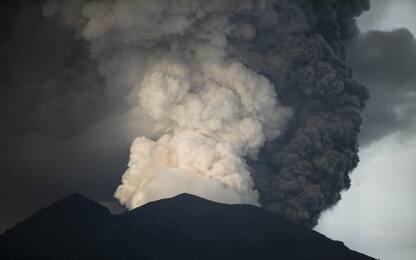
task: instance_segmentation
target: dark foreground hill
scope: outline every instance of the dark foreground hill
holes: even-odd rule
[[[121,215],[111,215],[106,208],[80,195],[74,194],[59,201],[43,210],[9,230],[0,237],[0,259],[167,259],[265,259],[298,260],[302,259],[331,260],[367,260],[372,258],[350,250],[341,242],[333,241],[318,233],[282,219],[257,207],[245,205],[228,205],[216,203],[190,195],[185,194],[172,198],[153,202]]]

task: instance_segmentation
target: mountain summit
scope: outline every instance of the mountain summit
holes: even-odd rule
[[[0,259],[271,259],[296,260],[317,259],[321,260],[332,259],[371,260],[372,258],[350,250],[341,242],[331,240],[318,233],[278,217],[260,208],[247,205],[230,205],[217,203],[187,194],[182,194],[172,198],[152,202],[121,215],[113,215],[103,206],[79,194],[73,194],[53,204],[7,231],[0,238]]]

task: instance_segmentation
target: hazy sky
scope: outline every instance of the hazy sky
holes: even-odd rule
[[[416,140],[414,104],[416,104],[416,66],[412,66],[416,61],[416,57],[410,50],[407,54],[404,46],[408,46],[411,50],[415,50],[414,35],[411,40],[405,32],[389,32],[403,27],[416,34],[416,3],[411,0],[377,1],[373,0],[371,10],[360,18],[358,23],[362,32],[366,33],[370,30],[382,30],[386,33],[369,36],[364,36],[368,43],[372,39],[394,39],[394,44],[390,48],[375,44],[374,49],[367,52],[382,50],[378,62],[357,62],[353,64],[354,71],[358,77],[366,83],[370,89],[371,98],[366,112],[367,122],[363,128],[363,139],[367,137],[367,131],[374,133],[377,129],[379,139],[363,140],[360,153],[360,163],[357,169],[352,173],[352,188],[342,194],[343,198],[334,208],[329,210],[324,213],[315,229],[331,238],[341,240],[351,248],[381,259],[393,260],[397,259],[406,260],[416,259],[416,203],[414,199],[416,192]],[[383,69],[397,67],[396,74],[385,75]],[[374,66],[374,70],[370,69],[361,71],[356,71],[364,64]],[[401,45],[404,41],[410,41],[409,45]],[[361,55],[361,60],[371,56]],[[380,79],[374,81],[373,76]]]

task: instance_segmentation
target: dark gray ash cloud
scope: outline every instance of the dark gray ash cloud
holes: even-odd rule
[[[281,13],[290,14],[284,22],[294,26],[289,26],[287,31],[277,26],[268,30],[259,30],[257,50],[254,46],[245,46],[249,51],[242,52],[246,62],[272,79],[283,102],[295,108],[295,117],[284,138],[265,145],[259,161],[252,161],[253,177],[259,190],[263,206],[288,218],[309,226],[315,226],[321,211],[337,203],[340,198],[340,191],[349,187],[350,183],[349,173],[355,168],[358,162],[358,143],[357,136],[360,130],[362,110],[368,97],[367,89],[355,79],[344,60],[346,53],[345,42],[357,33],[353,18],[368,8],[368,1],[309,1],[286,6]]]

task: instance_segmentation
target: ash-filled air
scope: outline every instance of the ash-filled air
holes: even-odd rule
[[[366,89],[355,80],[345,62],[345,41],[354,35],[356,28],[353,18],[368,8],[368,1],[328,0],[324,1],[250,0],[161,0],[55,1],[51,0],[44,7],[44,14],[49,17],[58,16],[63,23],[75,29],[76,35],[89,43],[91,56],[98,62],[101,75],[105,78],[110,92],[124,93],[131,106],[131,119],[151,130],[140,133],[131,146],[130,161],[114,196],[130,210],[150,201],[186,192],[221,202],[260,205],[296,221],[313,227],[322,210],[334,204],[340,197],[339,192],[349,186],[349,172],[356,166],[358,149],[357,138],[361,122],[361,111],[368,96]]]

